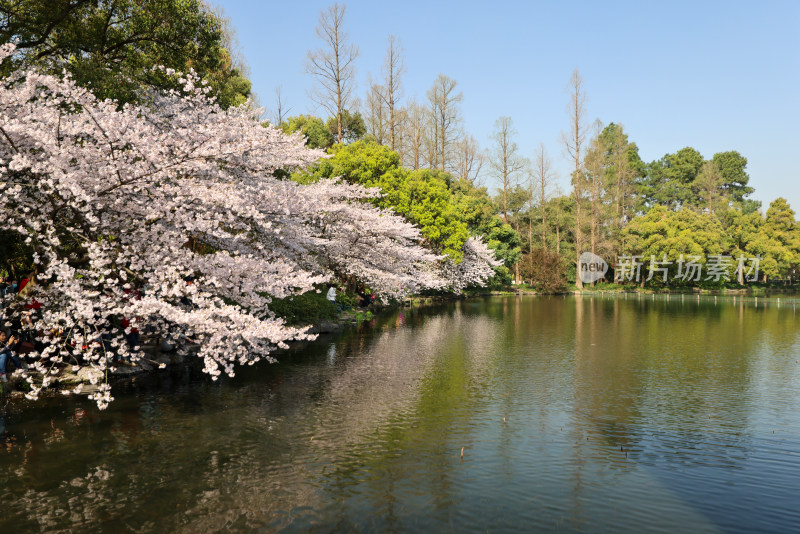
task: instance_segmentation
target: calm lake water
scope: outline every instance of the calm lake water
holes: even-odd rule
[[[103,413],[82,398],[51,398],[32,404],[8,404],[0,414],[0,533],[36,531],[174,532],[258,531],[485,532],[553,530],[584,532],[707,532],[800,531],[800,330],[795,305],[712,298],[625,297],[502,297],[469,300],[386,315],[353,330],[280,355],[281,362],[241,369],[236,378],[213,383],[201,373],[175,371],[117,386],[115,402]]]

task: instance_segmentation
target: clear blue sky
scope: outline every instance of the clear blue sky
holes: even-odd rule
[[[389,33],[398,36],[404,48],[407,72],[403,81],[406,97],[416,96],[420,102],[439,72],[454,78],[463,94],[462,111],[465,129],[487,147],[494,122],[501,115],[511,116],[518,131],[517,141],[524,154],[530,157],[540,141],[546,144],[563,188],[567,186],[567,164],[558,138],[567,127],[567,83],[573,69],[580,69],[588,96],[587,119],[622,123],[646,162],[691,145],[708,158],[720,151],[737,150],[748,159],[748,171],[758,199],[766,205],[779,195],[787,198],[795,210],[800,210],[800,134],[800,1],[582,2],[441,2],[430,0],[383,3],[347,1],[346,28],[361,54],[357,62],[358,94],[363,98],[369,74],[378,79]],[[233,22],[261,105],[272,111],[275,87],[280,85],[293,115],[303,113],[325,115],[307,96],[315,80],[303,70],[307,51],[320,45],[314,33],[320,11],[333,2],[268,2],[241,0],[216,0]]]

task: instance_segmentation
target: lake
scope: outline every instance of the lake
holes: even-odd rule
[[[175,369],[116,385],[112,406],[101,412],[84,398],[52,397],[33,403],[12,401],[0,413],[0,531],[209,532],[225,531],[508,532],[550,530],[573,532],[783,532],[800,530],[800,332],[794,300],[681,296],[620,295],[587,297],[490,297],[386,313],[359,327],[279,354],[280,362],[239,369],[236,378],[213,382],[199,372]]]

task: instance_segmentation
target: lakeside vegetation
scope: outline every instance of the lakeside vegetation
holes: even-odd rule
[[[341,295],[376,294],[386,303],[417,295],[448,295],[514,286],[545,293],[584,288],[576,269],[579,253],[590,251],[610,263],[602,287],[663,289],[743,287],[745,272],[735,270],[737,258],[759,258],[759,282],[794,282],[800,257],[800,227],[787,200],[778,197],[765,208],[752,198],[746,157],[734,150],[704,156],[689,146],[647,164],[621,123],[588,123],[582,78],[573,72],[563,143],[572,165],[570,192],[560,191],[544,146],[529,154],[517,145],[513,118],[499,117],[485,147],[464,129],[458,81],[438,74],[423,99],[403,94],[404,57],[400,38],[390,35],[379,82],[370,83],[361,106],[353,70],[359,49],[347,39],[345,6],[336,4],[319,14],[319,47],[309,49],[306,68],[314,83],[316,101],[329,116],[286,115],[285,95],[277,92],[273,118],[257,116],[245,63],[236,49],[235,32],[222,13],[197,0],[58,0],[0,0],[2,58],[0,180],[0,275],[14,281],[29,280],[26,291],[5,291],[4,322],[27,333],[37,361],[28,383],[33,396],[64,366],[90,366],[106,379],[110,361],[137,357],[139,331],[198,343],[209,375],[233,374],[234,364],[248,364],[306,333],[299,325],[332,317],[339,310],[321,295],[330,284],[345,290]],[[730,258],[721,277],[665,282],[679,273],[684,257],[693,257],[702,268],[714,257]],[[624,256],[642,258],[642,278],[618,286],[614,268]],[[663,280],[653,276],[648,257],[669,265]],[[103,406],[111,399],[106,387],[95,398]]]
[[[404,95],[403,76],[407,72],[401,36],[388,35],[384,64],[367,67],[376,74],[359,104],[354,68],[359,56],[357,44],[348,41],[345,5],[336,4],[321,12],[318,28],[319,48],[309,47],[307,70],[315,82],[316,100],[331,116],[287,115],[287,95],[277,91],[270,122],[287,133],[302,132],[308,147],[325,149],[333,157],[291,177],[301,183],[340,176],[351,183],[380,188],[384,195],[375,205],[392,209],[419,227],[430,249],[460,261],[460,247],[468,235],[480,235],[503,263],[492,287],[525,281],[542,292],[555,291],[576,283],[576,254],[590,249],[612,265],[604,281],[614,283],[614,264],[623,254],[677,261],[681,255],[716,255],[761,257],[760,273],[768,279],[792,281],[800,256],[800,233],[794,212],[784,199],[776,199],[766,208],[752,198],[746,157],[733,149],[706,157],[687,146],[649,163],[641,160],[637,146],[619,122],[588,124],[582,78],[576,71],[570,82],[570,115],[564,137],[565,148],[575,163],[570,192],[559,191],[544,144],[529,154],[516,145],[513,118],[499,117],[492,137],[484,145],[464,130],[458,82],[441,73],[424,95]],[[19,53],[2,65],[4,74],[25,66],[60,74],[64,68],[77,83],[91,89],[97,96],[122,102],[145,102],[151,92],[178,89],[178,80],[152,68],[158,64],[181,72],[193,68],[205,80],[222,108],[243,104],[252,94],[246,62],[237,48],[235,30],[221,11],[194,0],[161,0],[157,2],[43,2],[39,0],[4,2],[1,9],[7,21],[0,34],[3,42],[15,42]],[[0,257],[0,270],[17,279],[32,268],[30,253],[5,232]],[[333,72],[324,60],[334,57],[329,37],[335,28],[339,58],[346,65]],[[499,185],[497,189],[482,185],[490,181]],[[327,84],[332,75],[339,81]]]
[[[730,256],[734,263],[713,287],[738,287],[745,281],[735,271],[738,257],[760,258],[759,279],[792,282],[800,259],[800,229],[794,212],[783,197],[765,207],[753,197],[746,157],[734,149],[707,156],[688,146],[647,163],[640,158],[638,147],[619,122],[588,121],[582,78],[576,70],[570,81],[570,104],[563,142],[572,164],[571,191],[560,191],[544,144],[529,154],[516,144],[513,118],[499,117],[486,147],[464,130],[460,104],[463,99],[456,80],[440,73],[422,99],[415,94],[404,99],[402,79],[406,70],[400,38],[390,34],[383,64],[372,68],[381,74],[368,87],[361,110],[347,109],[354,102],[352,69],[335,72],[309,69],[327,93],[319,95],[323,108],[333,111],[329,118],[306,115],[284,117],[285,100],[278,92],[274,120],[285,132],[302,132],[310,147],[325,148],[332,156],[298,179],[340,176],[351,182],[380,187],[386,196],[379,202],[417,223],[437,250],[453,253],[446,245],[447,238],[457,243],[464,231],[442,199],[447,198],[469,230],[483,236],[504,263],[505,270],[496,280],[497,286],[526,281],[539,291],[553,292],[581,282],[576,277],[576,258],[582,250],[596,253],[612,265],[604,281],[616,282],[614,266],[622,255],[677,262],[681,257],[698,256],[703,267],[711,255]],[[321,13],[318,34],[330,36],[330,28],[345,28],[345,6],[335,5]],[[337,35],[348,65],[357,59],[357,49],[343,32]],[[340,92],[325,82],[334,74],[342,78],[344,87]],[[678,282],[683,287],[708,287],[706,280]],[[644,280],[644,285],[659,287],[658,280]],[[309,53],[309,57],[332,52],[321,49]],[[490,181],[500,186],[491,188],[481,185]],[[643,278],[650,274],[646,263]]]

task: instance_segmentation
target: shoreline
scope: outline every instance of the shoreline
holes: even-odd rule
[[[134,363],[123,361],[112,362],[108,369],[108,382],[112,384],[143,376],[151,375],[171,367],[192,365],[196,363],[192,358],[193,353],[197,351],[200,345],[192,344],[187,345],[188,354],[180,354],[176,349],[162,350],[162,339],[143,336],[142,350],[143,356]],[[61,395],[87,395],[97,391],[99,383],[104,382],[103,371],[89,367],[81,367],[73,372],[67,365],[59,373],[48,387],[40,392],[40,398]],[[369,320],[376,314],[401,306],[386,306],[374,311],[368,309],[344,310],[334,319],[324,319],[308,325],[308,333],[318,335],[335,334],[356,326],[364,320]],[[0,399],[4,398],[10,402],[23,401],[27,390],[24,386],[25,382],[15,370],[14,374],[8,374],[8,382],[0,384]],[[293,349],[304,343],[314,343],[316,339],[310,340],[297,340],[288,342],[289,347]],[[76,393],[67,391],[82,384],[82,389]],[[97,384],[91,383],[93,376]],[[280,349],[271,354],[281,353]]]
[[[308,324],[308,333],[320,336],[340,333],[349,328],[357,327],[363,321],[370,320],[376,315],[408,306],[432,305],[475,297],[506,295],[518,293],[513,291],[490,291],[474,294],[422,296],[411,297],[387,306],[348,309],[341,311],[337,317],[332,319],[324,319]],[[142,346],[144,355],[135,363],[122,361],[114,362],[108,369],[108,382],[112,384],[144,376],[148,376],[175,366],[189,366],[196,363],[191,357],[200,345],[187,345],[188,354],[180,354],[175,349],[162,350],[162,340],[142,335]],[[97,391],[99,384],[105,381],[101,370],[88,367],[81,367],[73,372],[68,365],[59,372],[48,387],[40,391],[40,397],[50,397],[60,395],[88,395]],[[13,374],[8,374],[8,383],[0,383],[0,398],[13,402],[24,401],[27,390],[24,380],[15,371]],[[304,344],[317,342],[318,337],[311,340],[296,340],[288,342],[289,348],[285,350],[295,349]],[[75,388],[82,384],[82,389],[76,393],[67,391]],[[279,349],[271,354],[279,354],[284,351]],[[302,322],[291,326],[303,326]],[[91,383],[93,376],[97,383]]]
[[[442,304],[453,301],[496,296],[589,296],[610,294],[685,295],[724,295],[737,296],[751,294],[756,297],[761,296],[768,291],[776,293],[797,293],[797,288],[726,288],[714,289],[686,288],[672,290],[668,288],[650,289],[634,287],[619,287],[604,289],[586,289],[580,290],[569,288],[561,292],[545,293],[525,288],[510,286],[500,290],[490,290],[458,295],[435,295],[410,297],[394,304],[375,308],[362,308],[343,310],[335,319],[323,319],[309,325],[308,333],[319,335],[339,334],[349,328],[357,327],[361,322],[371,320],[374,316],[401,308]],[[192,365],[191,355],[200,346],[188,345],[188,354],[180,354],[175,350],[161,350],[161,340],[142,336],[145,341],[142,345],[144,356],[135,363],[117,362],[109,366],[108,379],[110,383],[119,382],[142,376],[151,375],[170,367]],[[41,396],[66,395],[87,395],[96,391],[103,378],[102,371],[88,367],[82,367],[74,372],[67,367],[62,370],[49,387],[41,392]],[[0,397],[13,402],[25,399],[26,388],[20,386],[25,382],[15,373],[10,375],[8,383],[0,383]],[[312,340],[296,340],[288,343],[290,350],[304,344],[317,342],[316,338]],[[66,392],[81,384],[82,388],[79,393]],[[96,378],[96,385],[91,384],[92,376]],[[280,349],[273,354],[282,353]]]

